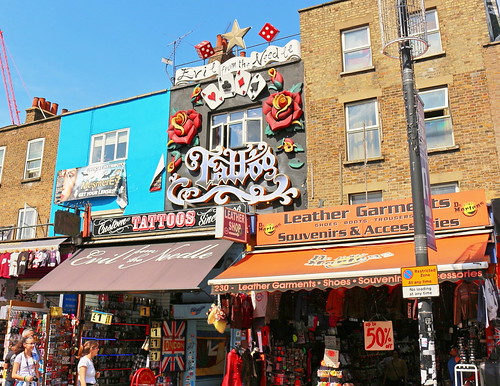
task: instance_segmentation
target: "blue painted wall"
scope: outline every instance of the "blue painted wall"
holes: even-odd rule
[[[87,166],[89,164],[91,137],[96,134],[120,129],[129,128],[129,135],[128,156],[126,160],[128,203],[124,210],[124,214],[131,214],[152,212],[164,210],[164,202],[165,172],[163,176],[162,190],[150,193],[149,188],[159,160],[162,154],[167,163],[166,152],[170,94],[168,90],[139,97],[66,115],[61,117],[60,137],[54,174],[63,169]],[[115,197],[89,199],[93,211],[108,210],[119,208]],[[51,221],[54,221],[54,213],[63,207],[53,204],[54,198],[52,196]],[[74,200],[64,204],[75,204]]]

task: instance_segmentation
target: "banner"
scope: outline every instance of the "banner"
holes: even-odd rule
[[[79,168],[75,168],[60,170],[57,175],[54,203],[58,204],[65,202],[79,200],[87,200],[91,198],[99,197],[116,196],[118,205],[123,209],[128,203],[126,184],[126,179],[125,162],[110,162],[102,164],[92,165]]]

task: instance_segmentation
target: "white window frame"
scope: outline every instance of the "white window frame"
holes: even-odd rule
[[[45,138],[40,138],[28,141],[26,155],[25,167],[24,172],[24,179],[26,180],[30,179],[39,178],[41,175],[43,160]],[[41,141],[41,149],[40,154],[33,158],[29,158],[30,150],[31,146],[32,146]],[[40,163],[38,167],[33,168],[29,168],[29,163],[38,161],[38,159]]]
[[[428,41],[430,41],[429,36],[434,35],[435,35],[439,36],[439,46],[440,47],[436,48],[431,45],[428,50],[424,55],[425,56],[429,56],[437,54],[443,52],[439,21],[438,14],[436,9],[428,9],[430,10],[426,10],[426,25],[427,31]],[[434,14],[436,24],[436,28],[429,28],[429,25],[428,18],[430,14]]]
[[[426,127],[426,131],[427,147],[428,150],[452,147],[455,146],[454,135],[453,127],[449,102],[448,87],[438,87],[431,89],[419,91],[419,95],[423,100],[425,95],[435,92],[439,92],[444,91],[444,98],[445,104],[431,107],[425,105],[424,101],[424,119]],[[427,129],[428,125],[438,120],[443,120],[448,121],[451,133],[450,134],[450,138],[448,138],[447,144],[442,144],[437,146],[433,145],[432,140],[427,134],[428,130]],[[430,113],[438,112],[443,109],[443,114],[438,116],[428,117],[426,116]],[[442,136],[445,140],[448,137]]]
[[[2,180],[3,171],[4,167],[4,163],[6,150],[6,146],[0,146],[0,184]]]
[[[349,204],[352,205],[362,204],[376,202],[381,202],[383,199],[382,191],[368,191],[370,192],[355,193],[351,193],[347,196],[349,196]],[[360,200],[360,201],[356,203],[352,202],[357,198],[361,199]],[[368,198],[368,200],[365,199]]]
[[[342,41],[342,52],[343,72],[352,72],[361,71],[365,69],[373,67],[373,56],[371,46],[371,38],[369,25],[350,29],[342,31],[341,35]],[[346,54],[352,53],[364,50],[369,48],[370,58],[369,63],[365,67],[352,69],[347,67],[346,58]],[[355,31],[364,30],[365,28],[367,32],[367,36],[368,44],[358,46],[347,49],[346,46],[346,34],[350,33]]]
[[[459,187],[458,182],[448,182],[446,183],[441,183],[431,184],[430,189],[431,187],[431,195],[441,194],[454,193],[459,192]],[[444,189],[448,190],[447,192],[443,193],[435,192],[436,189]]]
[[[36,229],[38,214],[37,209],[32,207],[26,206],[25,208],[19,209],[17,226],[18,228],[16,234],[16,239],[31,239],[36,237]],[[30,224],[25,222],[27,214],[32,214],[32,220]],[[22,228],[20,227],[27,227],[28,228]]]
[[[247,144],[254,144],[262,141],[263,135],[262,110],[261,106],[254,106],[243,109],[230,111],[218,114],[215,114],[210,117],[210,149],[212,150],[221,145],[226,148],[230,148],[229,127],[232,124],[242,123],[242,142],[239,146],[235,146],[235,148],[241,147]],[[259,140],[257,141],[249,141],[248,136],[247,123],[251,121],[258,121],[260,125]],[[259,108],[261,113],[254,117],[248,117],[248,112]],[[214,131],[219,130],[220,136],[220,143],[214,143]],[[231,120],[231,114],[239,113],[242,112],[243,116],[241,119]],[[227,117],[225,121],[214,125],[214,120],[218,117],[223,117]]]
[[[344,107],[345,111],[346,129],[346,137],[347,159],[349,161],[354,161],[373,158],[377,158],[381,156],[381,138],[382,134],[380,124],[379,110],[378,103],[377,99],[370,99],[366,100],[349,103],[346,103]],[[354,158],[352,149],[349,144],[349,136],[354,135],[364,131],[367,133],[371,131],[378,131],[378,154],[370,154],[368,149],[365,155],[365,150],[363,149],[364,157],[360,158]],[[369,103],[373,103],[375,111],[376,123],[375,125],[365,125],[358,127],[351,128],[349,125],[349,111],[350,107]]]
[[[89,165],[94,164],[98,164],[108,162],[123,160],[127,159],[128,154],[128,150],[130,139],[129,127],[123,129],[115,130],[101,133],[93,135],[91,139],[90,153],[89,158]],[[106,141],[107,138],[114,138],[114,153],[113,158],[105,161],[104,160]],[[126,144],[125,153],[124,157],[117,157],[118,143],[118,138],[121,133],[126,133]],[[99,160],[93,161],[95,149],[95,143],[98,139],[102,139],[103,143],[102,148],[101,146],[102,151]]]

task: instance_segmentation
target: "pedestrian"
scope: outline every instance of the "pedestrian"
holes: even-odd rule
[[[98,354],[99,350],[99,343],[94,340],[88,340],[80,349],[79,356],[80,358],[78,364],[78,384],[81,386],[91,386],[98,385],[96,379],[100,376],[99,372],[96,372],[93,361],[93,358]]]
[[[4,359],[5,381],[5,386],[14,386],[16,381],[12,377],[12,370],[15,358],[19,353],[23,351],[22,340],[21,336],[17,335],[11,335],[9,342],[9,351]]]
[[[394,350],[391,358],[386,361],[384,372],[384,377],[383,384],[387,386],[403,386],[407,385],[408,371],[407,364],[403,359],[399,357],[399,352],[396,350]]]
[[[31,337],[34,339],[35,343],[35,345],[33,345],[32,354],[33,358],[39,363],[40,363],[40,356],[39,356],[37,347],[36,342],[36,336],[35,331],[31,328],[25,328],[22,333],[22,338]]]
[[[23,351],[20,352],[15,358],[12,370],[12,378],[15,380],[24,382],[24,386],[36,386],[37,382],[40,377],[39,367],[37,362],[33,356],[33,348],[35,344],[33,337],[29,336],[23,338],[22,341]]]
[[[450,375],[451,383],[453,386],[457,386],[455,384],[455,367],[460,361],[459,353],[457,348],[456,346],[452,346],[449,351],[450,357],[447,363],[449,375]]]

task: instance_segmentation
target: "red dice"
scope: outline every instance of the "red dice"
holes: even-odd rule
[[[273,40],[280,31],[272,25],[270,23],[266,23],[262,28],[259,33],[259,35],[267,41],[270,42]]]
[[[198,54],[201,59],[206,59],[210,57],[215,53],[213,48],[210,42],[208,41],[203,41],[196,45],[195,44],[195,48]]]

